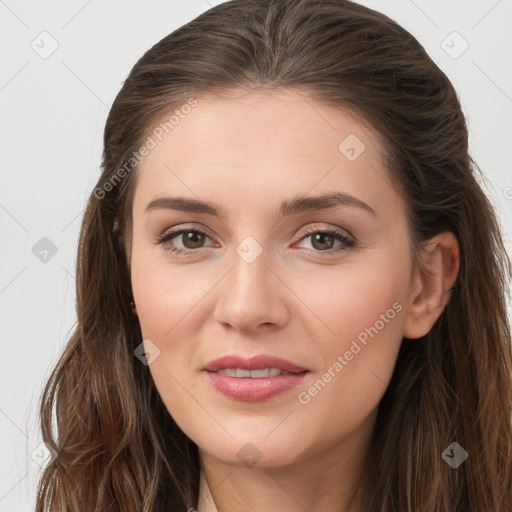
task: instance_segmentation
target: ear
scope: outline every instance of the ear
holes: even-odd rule
[[[455,282],[458,274],[460,263],[459,245],[454,234],[450,232],[445,232],[437,235],[428,241],[420,256],[421,262],[420,267],[414,273],[413,282],[412,301],[407,309],[403,331],[403,337],[412,339],[422,337],[428,333],[445,308],[451,296],[451,289]]]

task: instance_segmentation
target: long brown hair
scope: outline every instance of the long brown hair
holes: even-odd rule
[[[387,168],[406,201],[411,243],[415,259],[423,241],[445,230],[453,231],[460,245],[461,263],[456,287],[447,306],[430,332],[421,339],[403,341],[392,380],[381,402],[361,491],[365,512],[430,512],[477,511],[510,512],[512,508],[512,357],[505,297],[511,270],[492,205],[480,187],[480,170],[469,154],[467,126],[454,87],[414,37],[387,16],[347,0],[233,0],[214,7],[158,42],[135,64],[113,104],[105,128],[102,174],[89,198],[80,233],[77,263],[77,325],[43,391],[40,414],[42,438],[58,454],[45,469],[38,488],[37,512],[50,511],[183,511],[197,506],[200,463],[196,446],[177,426],[161,400],[148,370],[133,354],[142,339],[137,317],[131,313],[130,255],[131,209],[137,173],[137,154],[161,118],[206,93],[259,88],[295,90],[316,101],[342,108],[352,108],[386,140]],[[467,460],[455,469],[444,461],[441,453],[455,441],[469,454]]]

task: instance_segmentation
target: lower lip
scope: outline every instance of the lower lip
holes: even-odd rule
[[[212,387],[225,396],[240,401],[253,402],[264,401],[298,385],[306,375],[307,371],[301,373],[288,375],[280,375],[275,377],[261,378],[238,378],[206,371],[207,377]]]

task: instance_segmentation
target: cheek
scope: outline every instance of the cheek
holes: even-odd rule
[[[345,267],[341,266],[328,273],[313,273],[308,276],[295,276],[294,293],[304,299],[315,318],[310,321],[318,324],[317,332],[323,332],[318,341],[322,341],[322,347],[337,351],[342,349],[361,333],[378,322],[378,327],[387,327],[381,331],[389,331],[389,325],[393,322],[396,332],[400,330],[401,315],[392,307],[395,302],[402,304],[406,285],[405,275],[399,270],[400,264],[386,264],[386,260],[373,261],[369,260]],[[381,314],[386,317],[381,321]]]
[[[166,262],[150,262],[146,256],[133,259],[132,274],[132,286],[137,306],[137,311],[143,339],[148,339],[157,346],[160,352],[158,357],[149,367],[156,385],[169,410],[177,417],[185,415],[190,403],[190,393],[195,394],[195,387],[199,384],[196,378],[200,373],[200,363],[204,362],[197,357],[204,348],[199,345],[206,340],[201,328],[211,315],[211,305],[207,309],[204,305],[208,299],[208,293],[219,279],[213,269],[171,265]]]
[[[321,413],[326,407],[333,410],[328,420],[334,429],[343,422],[358,422],[377,406],[385,391],[391,378],[402,339],[403,321],[405,309],[404,299],[407,291],[409,265],[406,250],[401,255],[384,252],[369,254],[367,258],[339,268],[331,277],[316,282],[316,288],[305,281],[299,293],[311,300],[308,304],[318,315],[326,327],[323,331],[327,336],[318,337],[315,349],[322,352],[324,365],[312,386],[301,389],[304,393],[299,399],[313,419],[321,417]],[[317,290],[313,294],[307,290]]]
[[[325,367],[320,370],[318,389],[331,388],[321,401],[328,403],[333,399],[344,402],[347,407],[361,407],[361,400],[368,400],[370,404],[376,405],[390,380],[402,338],[403,314],[404,310],[402,278],[396,278],[390,270],[384,279],[384,269],[381,265],[378,271],[371,268],[347,273],[346,277],[337,281],[331,280],[328,286],[316,287],[318,293],[307,295],[312,300],[309,304],[322,320],[325,335],[317,337],[315,349],[322,353]],[[313,389],[311,395],[316,395]]]
[[[200,270],[195,266],[171,265],[161,256],[150,258],[148,254],[142,254],[133,258],[131,275],[133,292],[136,298],[137,312],[144,336],[160,340],[164,340],[175,333],[175,327],[179,322],[190,323],[189,314],[194,315],[196,309],[200,309],[200,300],[215,283],[215,277],[205,269]]]

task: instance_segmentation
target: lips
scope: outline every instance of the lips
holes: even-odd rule
[[[248,359],[235,355],[228,355],[212,361],[203,368],[206,379],[215,390],[229,399],[246,402],[258,402],[268,400],[298,385],[310,371],[287,360],[268,355],[260,355]]]
[[[290,373],[300,373],[308,370],[307,369],[295,364],[290,361],[280,358],[268,355],[260,355],[247,359],[237,355],[227,355],[212,361],[203,368],[204,371],[213,372],[217,372],[218,370],[233,369],[254,370],[277,369]]]

